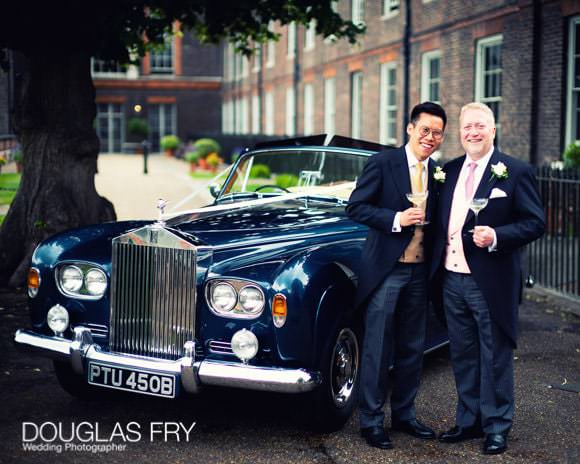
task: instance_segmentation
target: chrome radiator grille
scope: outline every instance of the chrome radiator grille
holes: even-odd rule
[[[112,351],[168,359],[176,359],[183,355],[183,346],[186,341],[194,339],[195,325],[195,296],[196,256],[194,248],[171,248],[130,243],[123,240],[113,239],[110,324],[110,346]]]

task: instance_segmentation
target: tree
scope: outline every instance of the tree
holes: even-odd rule
[[[0,18],[0,61],[8,62],[6,50],[16,51],[25,61],[25,70],[13,120],[24,154],[23,174],[19,190],[0,230],[0,284],[23,285],[33,248],[44,238],[66,229],[115,219],[114,207],[109,201],[97,194],[94,182],[99,143],[93,124],[96,114],[95,93],[90,73],[90,58],[94,57],[128,63],[136,60],[150,49],[162,44],[166,33],[172,33],[175,23],[183,30],[190,30],[204,43],[217,43],[223,39],[232,41],[242,53],[251,53],[253,44],[279,38],[267,29],[269,22],[308,24],[312,19],[316,20],[316,32],[324,36],[346,37],[352,44],[363,28],[341,18],[332,8],[332,0],[288,0],[284,1],[244,0],[102,0],[96,1],[55,0],[48,2],[20,0],[3,6]]]

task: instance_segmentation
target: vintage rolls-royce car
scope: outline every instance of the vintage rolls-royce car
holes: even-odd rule
[[[220,184],[211,186],[212,200],[208,206],[178,213],[161,214],[159,220],[106,223],[59,233],[40,244],[33,255],[28,282],[31,328],[15,333],[16,345],[53,358],[56,377],[67,393],[83,398],[108,388],[174,399],[181,392],[196,393],[203,387],[220,386],[276,392],[305,394],[314,418],[326,429],[337,429],[349,418],[356,401],[359,371],[361,314],[353,308],[361,251],[367,229],[346,217],[344,207],[367,158],[377,149],[369,144],[367,149],[344,147],[358,143],[336,137],[324,146],[324,136],[310,138],[307,146],[296,140],[265,144],[240,155]],[[444,343],[445,332],[432,317],[426,351]]]

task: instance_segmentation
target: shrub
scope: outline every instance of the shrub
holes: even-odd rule
[[[23,156],[22,151],[18,150],[14,152],[13,156],[13,160],[16,162],[22,162],[23,158]]]
[[[142,118],[138,117],[132,117],[127,124],[127,129],[130,134],[144,138],[148,136],[149,131],[149,127],[146,120]]]
[[[298,177],[292,174],[281,174],[276,177],[276,185],[283,188],[289,188],[298,185]]]
[[[195,151],[190,151],[185,154],[185,159],[186,161],[191,163],[195,163],[199,160],[201,156],[199,152]]]
[[[221,160],[219,156],[216,152],[212,152],[207,155],[206,160],[209,166],[216,167],[220,164]]]
[[[194,149],[200,154],[200,157],[204,158],[211,153],[216,153],[217,156],[221,152],[221,148],[219,144],[214,140],[210,138],[203,138],[197,140],[193,145]]]
[[[160,145],[163,150],[172,150],[177,149],[180,143],[180,139],[175,135],[167,135],[162,137],[160,141]]]
[[[577,140],[566,148],[563,155],[564,163],[565,167],[571,168],[580,166],[580,141]]]
[[[256,164],[251,168],[250,173],[250,178],[264,178],[269,179],[271,175],[271,173],[270,169],[267,165],[261,164]]]

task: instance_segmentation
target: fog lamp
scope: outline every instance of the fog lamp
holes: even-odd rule
[[[47,314],[47,323],[49,327],[57,336],[61,336],[68,327],[69,325],[69,316],[68,311],[64,307],[59,304],[57,304],[50,308]]]
[[[256,355],[258,351],[258,341],[256,336],[250,331],[246,329],[242,329],[234,334],[231,340],[231,346],[232,350],[237,357],[245,363]]]

